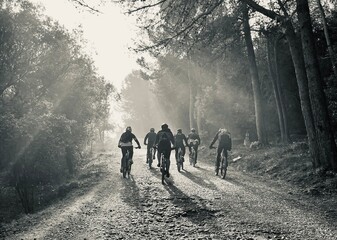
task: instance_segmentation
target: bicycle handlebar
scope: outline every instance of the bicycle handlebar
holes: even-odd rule
[[[170,150],[172,150],[176,149],[176,147],[171,147]],[[157,146],[153,146],[153,148],[158,149],[158,147]]]

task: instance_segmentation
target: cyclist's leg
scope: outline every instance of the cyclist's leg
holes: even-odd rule
[[[153,149],[153,156],[150,156],[154,158],[152,159],[155,159],[156,153],[156,148],[154,148],[154,144],[152,145]]]
[[[226,148],[224,150],[224,155],[226,159],[226,164],[228,167],[228,152]]]
[[[147,148],[147,155],[146,159],[147,157],[146,162],[148,162],[148,158],[153,156],[150,156],[151,152],[150,151],[151,147],[148,143]]]
[[[177,163],[178,161],[178,156],[179,148],[180,147],[176,146],[175,151],[175,157]]]
[[[185,146],[182,146],[181,150],[182,148],[182,160],[184,163],[184,158],[186,151],[186,150]]]
[[[129,146],[131,147],[128,147],[129,152],[130,156],[129,154],[129,158],[131,162],[132,164],[133,162],[132,160],[133,156],[133,146]]]
[[[147,147],[146,158],[146,163],[148,163],[149,159],[149,157],[153,157],[149,155],[151,155],[151,147],[148,143]]]
[[[223,149],[223,147],[219,146],[218,145],[217,152],[217,156],[216,160],[215,169],[217,171],[219,169],[221,157],[221,153]]]
[[[195,145],[194,149],[195,147],[195,163],[197,163],[198,149],[198,145]]]
[[[125,147],[121,147],[122,155],[121,162],[121,166],[120,170],[122,173],[123,165],[123,159],[125,156],[127,152],[127,149]]]
[[[165,157],[167,160],[166,164],[167,170],[167,177],[171,176],[170,175],[169,173],[170,165],[170,159],[171,151],[169,148],[166,152],[165,150],[166,156]]]
[[[185,146],[181,146],[182,153],[182,157],[186,156],[185,155],[186,150]]]

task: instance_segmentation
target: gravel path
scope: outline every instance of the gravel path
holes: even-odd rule
[[[171,176],[166,185],[161,184],[161,176],[157,167],[150,170],[145,164],[145,149],[135,151],[135,157],[131,177],[124,180],[119,172],[119,156],[112,160],[111,154],[100,155],[101,162],[106,164],[103,179],[89,191],[81,194],[73,194],[66,199],[36,214],[26,216],[2,227],[9,230],[6,239],[138,239],[254,239],[258,240],[269,239],[336,239],[337,233],[336,212],[324,210],[324,204],[330,204],[329,199],[313,197],[301,194],[287,186],[260,180],[235,171],[230,166],[226,180],[221,179],[213,174],[213,166],[207,164],[201,159],[195,168],[189,165],[185,166],[186,170],[179,173],[176,168],[175,164],[171,164]]]

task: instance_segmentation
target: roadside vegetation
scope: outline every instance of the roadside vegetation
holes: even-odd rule
[[[76,175],[79,168],[90,152],[93,142],[104,141],[104,132],[109,130],[113,127],[108,121],[110,114],[110,108],[116,94],[114,87],[101,76],[97,74],[91,58],[81,51],[82,39],[80,31],[76,32],[69,32],[57,23],[42,14],[40,9],[25,1],[0,1],[0,8],[0,97],[0,201],[1,221],[8,216],[4,211],[14,217],[18,212],[32,213],[52,200],[58,191],[58,187],[65,184]],[[73,185],[66,188],[73,188],[77,186]]]

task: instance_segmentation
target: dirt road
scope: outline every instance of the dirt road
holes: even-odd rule
[[[178,173],[175,164],[171,164],[171,177],[167,185],[161,184],[161,176],[158,168],[148,169],[145,163],[145,149],[135,150],[132,176],[128,179],[123,179],[119,171],[119,158],[110,154],[104,154],[99,157],[101,164],[105,164],[102,181],[89,191],[82,194],[74,194],[66,199],[36,214],[25,217],[9,224],[5,228],[16,229],[5,239],[237,239],[337,239],[337,223],[330,218],[332,213],[322,210],[316,200],[300,194],[286,186],[259,180],[235,171],[230,166],[226,180],[221,179],[213,174],[213,166],[206,163],[202,158],[195,168],[186,164],[185,171]]]

